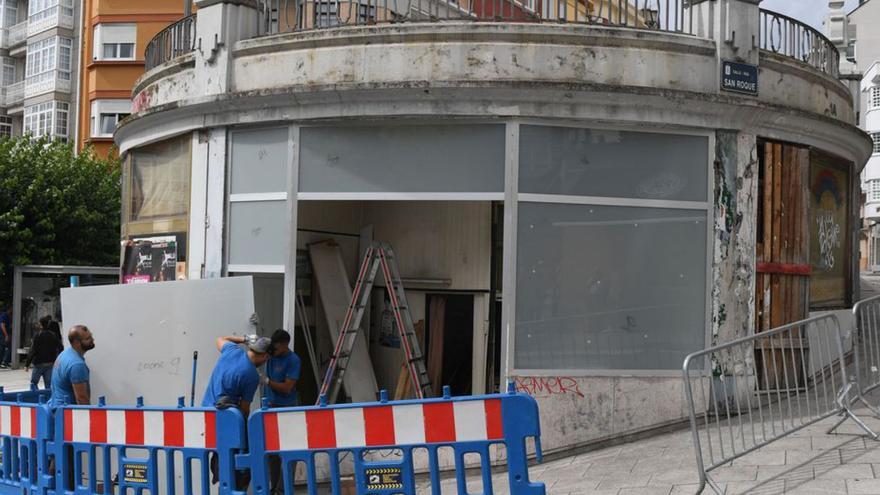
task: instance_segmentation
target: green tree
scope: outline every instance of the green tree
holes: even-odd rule
[[[120,223],[120,186],[121,162],[115,158],[100,158],[90,148],[76,155],[71,144],[55,140],[22,137],[0,140],[0,301],[9,301],[11,297],[13,268],[17,265],[36,264],[111,266],[118,264]]]

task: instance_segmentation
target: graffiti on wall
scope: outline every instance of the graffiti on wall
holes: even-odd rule
[[[821,210],[816,212],[816,218],[818,233],[819,267],[825,269],[833,269],[835,265],[835,250],[840,247],[840,234],[841,228],[838,222],[836,221],[834,212],[829,210]]]
[[[848,219],[850,215],[849,187],[850,177],[848,168],[827,157],[813,153],[811,159],[810,198],[810,263],[812,267],[812,273],[810,281],[810,302],[812,307],[831,306],[838,306],[846,303],[849,268],[848,239]]]
[[[515,385],[517,391],[526,393],[536,398],[547,398],[555,396],[563,396],[572,395],[583,399],[585,396],[581,391],[578,381],[572,377],[515,377]]]

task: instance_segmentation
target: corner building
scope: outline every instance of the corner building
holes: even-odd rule
[[[662,3],[665,12],[643,1],[612,10],[609,2],[501,3],[487,13],[485,3],[420,2],[356,4],[308,0],[295,10],[283,1],[199,0],[191,39],[183,39],[137,81],[132,114],[114,134],[126,160],[123,237],[172,234],[184,239],[188,278],[254,275],[256,303],[265,327],[295,329],[297,352],[305,356],[296,299],[299,294],[322,363],[333,349],[310,248],[314,243],[333,241],[352,282],[364,247],[372,240],[389,241],[396,250],[413,317],[424,328],[429,368],[458,395],[505,389],[508,379],[541,403],[544,450],[561,450],[679,422],[687,417],[680,369],[685,354],[824,311],[844,312],[858,299],[857,248],[859,173],[873,150],[870,138],[855,126],[851,93],[837,78],[839,53],[831,42],[807,26],[743,0]],[[403,355],[384,319],[388,308],[379,290],[371,303],[368,350],[378,388],[395,390]],[[756,95],[731,92],[721,87],[730,66],[758,82]],[[304,357],[301,391],[306,402],[315,385]]]

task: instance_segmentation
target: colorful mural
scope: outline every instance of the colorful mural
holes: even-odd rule
[[[811,161],[810,193],[811,201],[810,226],[811,235],[810,248],[810,258],[812,269],[810,293],[810,302],[812,307],[827,307],[844,306],[847,301],[847,287],[849,278],[848,233],[849,191],[850,177],[846,166],[834,164],[831,160],[815,156]]]

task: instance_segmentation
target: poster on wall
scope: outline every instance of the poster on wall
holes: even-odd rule
[[[810,282],[810,304],[812,308],[833,307],[841,307],[847,304],[850,259],[848,238],[849,196],[850,174],[845,162],[838,163],[831,159],[814,153],[811,157],[810,182],[810,199],[811,203],[810,220],[810,259],[812,270]]]
[[[178,252],[179,246],[175,235],[140,238],[134,238],[125,243],[122,284],[129,284],[179,280],[186,279],[186,271],[185,262],[179,261]]]

